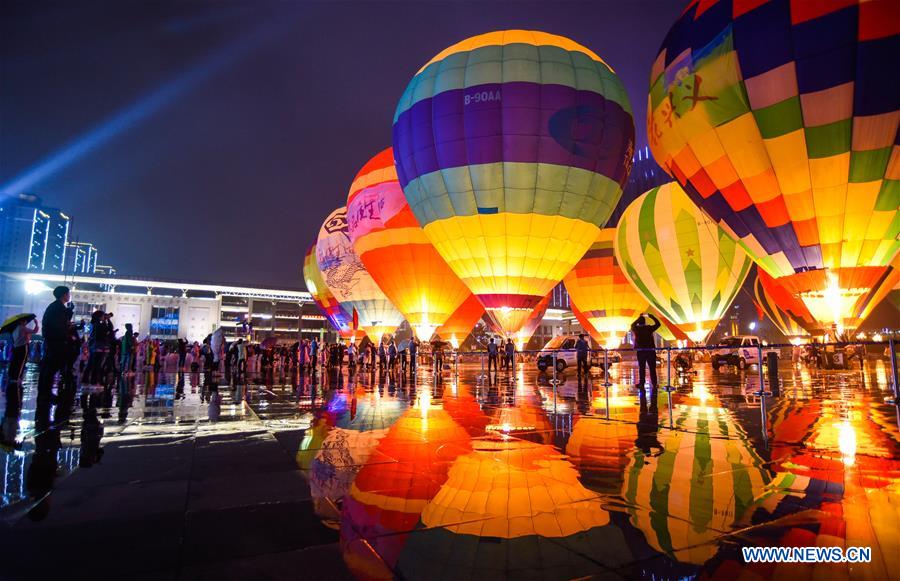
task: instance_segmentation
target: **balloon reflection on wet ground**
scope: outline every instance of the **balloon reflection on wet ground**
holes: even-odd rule
[[[608,389],[597,374],[585,383],[569,372],[547,377],[521,364],[516,371],[483,376],[478,364],[466,363],[439,378],[424,366],[414,379],[402,374],[327,372],[313,378],[289,374],[238,380],[177,374],[138,375],[102,388],[63,387],[50,407],[38,405],[30,377],[22,391],[4,385],[2,547],[21,558],[2,560],[0,578],[86,572],[72,535],[83,529],[98,538],[151,546],[167,555],[149,566],[154,578],[235,577],[253,574],[290,578],[300,568],[316,576],[426,579],[530,576],[563,579],[593,575],[633,578],[816,576],[890,577],[900,564],[900,472],[897,408],[883,403],[889,389],[883,368],[827,373],[784,368],[782,395],[759,398],[755,372],[716,373],[701,363],[692,375],[673,378],[673,391],[638,392],[628,362],[615,366]],[[749,546],[871,546],[871,564],[745,564],[739,549]],[[133,568],[141,553],[125,548],[113,561]],[[40,558],[52,544],[60,559]]]

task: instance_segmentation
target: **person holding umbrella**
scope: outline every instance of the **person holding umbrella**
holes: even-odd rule
[[[0,328],[0,334],[11,333],[12,341],[12,358],[8,370],[8,384],[18,383],[22,373],[27,356],[31,336],[40,330],[35,315],[31,313],[27,313],[14,316],[7,320]]]

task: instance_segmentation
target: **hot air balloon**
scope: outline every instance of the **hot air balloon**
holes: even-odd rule
[[[522,350],[534,334],[537,329],[540,325],[547,311],[552,295],[552,290],[537,304],[523,324],[520,330],[516,333],[515,340],[518,350]]]
[[[808,337],[812,334],[820,334],[817,323],[811,316],[804,303],[789,292],[778,282],[762,270],[757,267],[757,277],[754,283],[754,297],[755,301],[776,328],[790,340],[795,340]]]
[[[341,207],[331,213],[321,227],[316,246],[316,255],[317,263],[328,288],[346,311],[351,313],[356,310],[360,326],[372,340],[377,342],[384,334],[393,333],[402,321],[402,315],[391,303],[374,281],[352,249],[348,231],[345,207]]]
[[[478,298],[508,336],[515,336],[530,313],[583,255],[616,205],[631,166],[634,132],[631,108],[622,83],[608,65],[592,51],[564,37],[533,31],[509,30],[475,36],[443,50],[417,72],[403,94],[394,115],[393,146],[399,181],[418,221],[440,255]]]
[[[752,263],[744,250],[726,233],[701,212],[676,183],[672,182],[653,189],[639,197],[626,209],[617,229],[615,241],[616,257],[625,274],[631,282],[658,311],[693,341],[702,342],[716,325],[730,304],[746,278]]]
[[[480,301],[475,296],[470,293],[468,297],[435,332],[442,339],[450,342],[454,349],[458,349],[460,344],[466,339],[485,312],[484,308]]]
[[[693,0],[665,38],[652,69],[648,111],[648,134],[654,158],[686,189],[692,200],[725,229],[736,236],[758,264],[805,304],[812,315],[825,326],[855,328],[897,282],[900,223],[900,151],[897,147],[900,97],[892,66],[900,33],[900,4],[891,1],[789,2],[774,0],[752,2]]]
[[[429,340],[437,327],[443,324],[471,293],[436,251],[419,225],[408,204],[398,181],[391,148],[387,148],[367,162],[357,175],[350,189],[347,205],[349,233],[354,250],[379,287],[404,316],[421,340]]]
[[[306,287],[319,309],[334,329],[339,333],[340,337],[347,339],[352,337],[353,333],[352,324],[352,317],[345,311],[326,285],[318,266],[315,255],[316,243],[310,246],[304,258],[303,275]]]
[[[616,261],[613,244],[615,228],[603,228],[590,248],[564,279],[571,301],[588,321],[597,334],[594,338],[608,349],[613,349],[620,345],[631,324],[641,313],[646,312],[649,305],[647,300],[628,280]]]

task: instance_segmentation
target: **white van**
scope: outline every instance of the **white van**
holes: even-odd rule
[[[553,354],[556,353],[556,366],[557,372],[561,372],[568,367],[577,368],[577,353],[575,349],[575,345],[579,335],[560,335],[551,339],[539,352],[536,360],[539,371],[544,371],[553,367]],[[593,351],[589,353],[589,365],[593,367],[598,365],[598,361],[597,354],[593,350],[598,349],[597,345],[587,334],[586,337]]]

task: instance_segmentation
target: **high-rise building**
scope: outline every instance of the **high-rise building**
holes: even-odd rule
[[[95,265],[94,269],[94,273],[98,275],[109,276],[116,276],[116,269],[109,265]]]
[[[97,249],[91,243],[83,242],[70,242],[66,248],[65,270],[67,273],[82,274],[93,274],[96,267]]]
[[[13,269],[60,273],[65,271],[66,246],[68,241],[70,218],[57,209],[44,207],[39,197],[27,194],[5,197],[0,203],[0,267]]]

